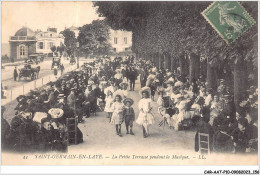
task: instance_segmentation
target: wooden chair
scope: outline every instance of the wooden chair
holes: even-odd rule
[[[66,121],[67,133],[67,137],[68,147],[71,144],[76,144],[74,145],[78,144],[77,139],[78,141],[77,134],[78,118],[79,117],[74,117],[76,118],[67,118]]]
[[[210,147],[209,138],[209,134],[201,133],[199,131],[198,135],[199,143],[199,152],[203,154],[210,154]]]

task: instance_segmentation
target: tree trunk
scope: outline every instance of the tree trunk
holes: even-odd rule
[[[200,57],[197,55],[193,53],[191,53],[190,56],[189,62],[190,60],[189,69],[189,81],[191,82],[195,81],[199,78],[200,74]]]
[[[208,89],[212,89],[214,93],[215,91],[216,93],[217,87],[217,77],[216,73],[215,68],[210,65],[208,61],[207,62],[207,77],[206,81],[207,79],[207,84],[206,88]]]
[[[180,57],[179,55],[179,62],[180,72],[180,76],[183,77],[184,73],[184,61],[185,57],[184,59],[185,55],[181,55]]]
[[[234,65],[234,100],[236,111],[239,108],[241,108],[239,104],[243,101],[243,97],[246,93],[247,79],[247,73],[246,64],[244,60],[243,59],[239,59]]]
[[[166,66],[169,71],[171,71],[171,63],[172,65],[171,57],[168,53],[166,58],[167,60],[167,65]]]
[[[174,70],[174,60],[172,55],[170,55],[169,57],[171,64],[171,66],[170,69],[172,73]]]
[[[160,70],[161,66],[161,56],[159,51],[158,55],[159,61],[159,66],[158,64]]]

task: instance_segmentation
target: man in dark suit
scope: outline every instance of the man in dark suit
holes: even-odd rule
[[[135,82],[138,76],[138,74],[137,70],[133,67],[131,67],[129,71],[128,78],[130,81],[130,91],[134,91],[135,87]]]
[[[86,107],[86,111],[85,111],[88,118],[90,115],[91,110],[93,112],[97,111],[96,110],[96,106],[97,100],[96,95],[92,88],[92,85],[88,85],[88,86],[85,92],[85,102],[84,102]]]
[[[15,82],[18,76],[17,67],[15,67],[13,75],[14,75],[14,80]]]

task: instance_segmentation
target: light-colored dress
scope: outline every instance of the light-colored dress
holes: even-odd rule
[[[149,98],[145,99],[141,99],[139,102],[138,107],[140,111],[140,112],[136,121],[137,124],[141,125],[145,124],[150,125],[154,123],[154,116],[150,113],[152,112],[150,112],[152,108],[151,105],[151,99]]]
[[[113,101],[113,97],[111,96],[107,96],[105,100],[106,103],[104,111],[107,112],[113,112],[113,110],[111,109]]]
[[[122,124],[123,122],[123,114],[124,104],[121,102],[114,102],[111,107],[111,109],[113,112],[111,119],[111,123],[114,124]]]
[[[188,99],[187,101],[185,100],[182,101],[178,104],[175,106],[178,108],[179,112],[178,114],[175,114],[172,116],[174,128],[176,130],[180,129],[177,127],[179,127],[179,123],[183,121],[185,119],[190,119],[192,117],[193,113],[189,111],[186,111],[186,106],[188,102]]]

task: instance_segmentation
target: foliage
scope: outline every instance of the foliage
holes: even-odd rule
[[[63,34],[63,35],[65,39],[64,38],[65,49],[69,56],[70,56],[74,55],[75,49],[76,51],[76,45],[77,41],[75,35],[76,34],[72,31],[68,29],[66,29],[60,33]]]
[[[62,55],[62,54],[65,50],[65,47],[62,43],[62,45],[57,47],[57,52],[61,53],[59,54]]]
[[[51,47],[51,50],[53,53],[56,52],[57,48],[55,45]]]
[[[161,53],[170,53],[172,56],[177,58],[186,52],[193,52],[199,55],[203,55],[208,58],[211,65],[217,67],[223,62],[228,59],[231,63],[237,61],[237,59],[244,59],[257,67],[257,25],[254,25],[249,31],[244,33],[240,38],[233,43],[229,45],[226,44],[212,27],[206,21],[200,13],[209,6],[211,2],[109,2],[99,1],[94,3],[100,16],[105,17],[108,24],[114,29],[118,29],[129,30],[133,32],[133,51],[144,54],[160,52]],[[242,5],[253,17],[257,22],[257,2],[242,2]]]
[[[8,56],[7,54],[3,55],[2,54],[1,59],[2,63],[6,63],[11,61],[12,62],[13,62]]]
[[[106,23],[102,20],[94,20],[91,24],[87,24],[81,27],[80,28],[78,39],[81,52],[85,53],[87,55],[92,55],[90,54],[97,55],[104,55],[109,54],[112,48],[110,44],[109,43],[109,26],[105,24]]]

